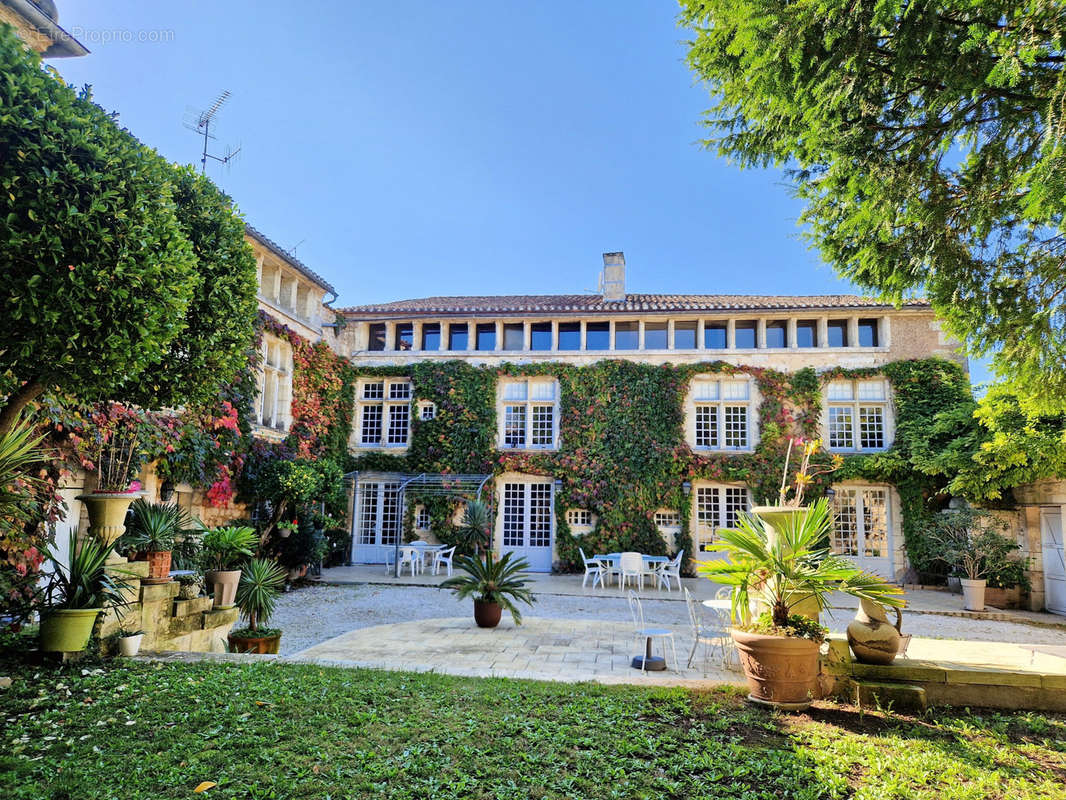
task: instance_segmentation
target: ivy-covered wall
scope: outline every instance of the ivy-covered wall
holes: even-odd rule
[[[922,518],[944,504],[943,479],[920,472],[913,465],[917,448],[937,412],[970,402],[969,383],[958,364],[938,359],[895,362],[876,370],[836,370],[818,375],[810,368],[787,374],[770,369],[730,365],[720,361],[678,366],[607,360],[585,366],[556,363],[478,367],[462,361],[422,362],[406,367],[356,368],[358,377],[405,376],[412,380],[414,401],[428,400],[437,404],[436,418],[421,422],[412,411],[412,444],[405,455],[371,452],[353,458],[350,469],[420,472],[485,473],[522,472],[561,480],[561,489],[556,496],[556,550],[563,569],[579,566],[578,544],[588,553],[632,549],[665,555],[667,546],[652,519],[661,507],[678,511],[682,524],[675,546],[692,553],[689,499],[684,496],[683,483],[698,480],[737,482],[747,484],[756,503],[775,502],[789,437],[818,438],[823,383],[838,377],[886,376],[894,391],[896,427],[895,443],[886,453],[847,457],[840,472],[817,478],[808,496],[821,496],[831,480],[859,478],[896,485],[902,502],[908,554],[919,565],[926,554],[920,533]],[[693,452],[685,440],[684,404],[690,378],[697,374],[750,375],[761,397],[757,412],[759,437],[751,453],[711,454]],[[534,453],[502,451],[497,448],[496,381],[502,375],[556,377],[560,386],[560,450]],[[438,499],[411,497],[408,506],[408,532],[411,509],[419,502],[429,509],[434,528],[447,539],[454,504]],[[598,516],[595,529],[578,540],[569,530],[565,511],[571,508],[587,508]]]

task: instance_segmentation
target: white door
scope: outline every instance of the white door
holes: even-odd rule
[[[889,514],[889,497],[887,488],[835,487],[834,506],[834,525],[832,551],[848,557],[864,570],[891,580],[895,579],[892,558],[892,537]]]
[[[552,567],[552,535],[554,524],[552,486],[550,482],[516,483],[504,483],[503,488],[503,500],[500,511],[502,518],[502,550],[527,559],[529,563],[529,570],[535,572],[550,572]]]
[[[357,488],[357,505],[353,535],[353,550],[352,559],[353,563],[374,564],[385,563],[386,551],[394,548],[400,533],[402,515],[399,505],[399,483],[383,482],[360,482]]]
[[[1062,514],[1060,510],[1043,509],[1041,513],[1042,543],[1045,592],[1045,604],[1048,611],[1060,614],[1066,614],[1066,548],[1063,537]]]

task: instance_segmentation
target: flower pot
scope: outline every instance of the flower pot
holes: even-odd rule
[[[278,654],[280,646],[281,634],[270,636],[255,637],[237,636],[231,634],[226,637],[233,652],[252,654]]]
[[[986,582],[984,579],[978,580],[973,580],[962,578],[961,583],[965,610],[981,612],[985,610],[985,592]]]
[[[288,569],[288,581],[295,581],[305,576],[308,569],[308,565],[301,565],[300,567],[296,567]]]
[[[144,634],[136,634],[138,635],[120,637],[119,642],[119,650],[121,655],[125,657],[131,657],[137,655],[141,646]]]
[[[213,608],[230,608],[234,606],[236,590],[240,579],[241,569],[224,571],[212,570],[206,572],[206,579],[213,589]]]
[[[149,574],[142,582],[146,584],[162,584],[170,581],[169,575],[171,563],[171,551],[149,551],[147,555],[147,559],[149,566]]]
[[[43,613],[40,628],[40,649],[45,652],[81,652],[86,648],[98,615],[102,609],[53,609]]]
[[[797,637],[767,635],[742,631],[734,628],[729,631],[737,649],[749,687],[749,700],[760,704],[776,706],[784,710],[800,710],[808,707],[816,690],[819,667],[819,644],[811,640]]]
[[[125,529],[124,523],[128,509],[133,500],[140,496],[140,492],[93,492],[80,495],[76,498],[85,504],[89,520],[89,533],[106,545],[110,545],[124,533]],[[115,560],[119,558],[113,554],[108,560]]]
[[[502,613],[502,606],[498,603],[483,601],[474,599],[474,618],[478,627],[485,628],[493,628],[497,627],[501,619]]]

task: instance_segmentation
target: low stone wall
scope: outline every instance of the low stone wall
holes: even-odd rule
[[[203,597],[187,600],[176,599],[181,585],[176,580],[163,584],[143,584],[141,579],[148,575],[148,562],[117,563],[112,570],[130,584],[126,606],[108,608],[98,622],[95,632],[104,652],[109,654],[118,649],[113,636],[121,631],[144,631],[142,650],[151,652],[160,651],[225,652],[228,634],[238,619],[238,609],[213,609],[212,597]]]

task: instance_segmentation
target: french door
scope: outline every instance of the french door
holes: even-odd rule
[[[835,487],[834,508],[834,527],[832,539],[832,552],[849,557],[861,568],[890,580],[894,580],[893,545],[889,511],[889,494],[887,488]]]
[[[523,557],[528,559],[530,572],[550,572],[552,567],[552,537],[554,525],[552,486],[550,481],[539,482],[508,482],[503,484],[501,508],[502,552],[514,552],[516,558]]]
[[[386,550],[394,548],[400,535],[402,515],[399,494],[400,484],[395,482],[359,482],[357,492],[357,503],[352,560],[356,563],[385,563]]]

